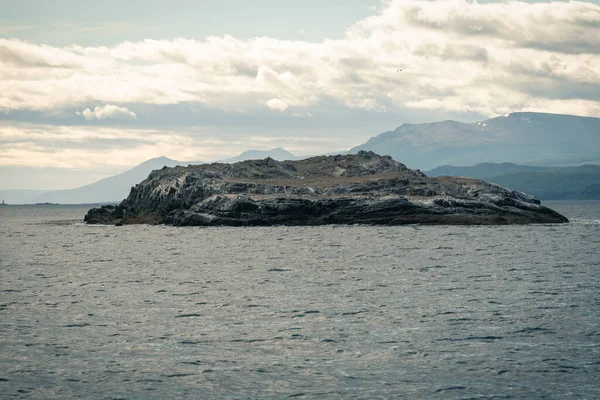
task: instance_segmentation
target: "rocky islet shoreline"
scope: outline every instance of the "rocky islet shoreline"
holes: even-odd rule
[[[258,226],[291,225],[358,224],[381,225],[424,224],[484,225],[568,222],[567,218],[541,204],[535,197],[480,180],[455,177],[428,178],[420,171],[411,169],[387,156],[381,156],[365,150],[356,154],[312,157],[303,160],[278,162],[270,158],[227,164],[217,163],[168,168],[153,171],[145,180],[132,188],[129,196],[118,205],[91,209],[85,217],[85,222],[93,224],[166,224],[178,226]]]

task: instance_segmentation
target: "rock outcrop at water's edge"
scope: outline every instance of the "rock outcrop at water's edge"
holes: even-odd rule
[[[361,151],[357,154],[313,157],[304,160],[279,162],[271,159],[245,161],[234,164],[207,164],[168,168],[153,171],[146,180],[132,188],[129,196],[117,206],[106,206],[90,210],[85,217],[86,223],[113,224],[161,223],[179,226],[238,226],[364,224],[397,225],[417,223],[426,224],[516,224],[569,222],[565,217],[542,205],[535,197],[480,180],[454,177],[429,178],[419,171],[410,169],[388,156],[380,156],[372,152]]]

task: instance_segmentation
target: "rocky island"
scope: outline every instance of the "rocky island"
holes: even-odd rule
[[[348,224],[392,225],[411,224],[474,224],[479,225],[502,224],[555,223],[569,222],[564,216],[542,205],[535,197],[480,180],[456,177],[443,177],[429,178],[418,170],[412,170],[388,156],[381,156],[371,152],[361,151],[357,154],[314,157],[296,161],[252,160],[229,164],[217,163],[168,168],[153,171],[145,180],[132,188],[129,196],[118,205],[91,209],[84,218],[87,223],[108,224],[166,224],[178,226],[251,226]]]

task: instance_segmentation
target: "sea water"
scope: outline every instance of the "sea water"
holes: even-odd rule
[[[463,398],[600,398],[600,202],[556,202],[547,204],[573,220],[570,224],[479,227],[441,226],[409,226],[387,227],[357,226],[226,228],[178,228],[166,226],[89,226],[82,223],[86,206],[0,206],[0,398],[66,399],[289,398],[312,399]]]

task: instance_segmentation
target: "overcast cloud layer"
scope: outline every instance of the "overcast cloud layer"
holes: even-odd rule
[[[480,4],[459,0],[437,1],[396,0],[384,3],[374,16],[355,23],[342,39],[317,42],[285,41],[267,37],[239,40],[230,36],[191,40],[124,42],[112,47],[58,47],[29,43],[16,39],[0,39],[0,109],[6,124],[0,128],[0,166],[17,165],[92,168],[102,165],[133,165],[158,154],[180,159],[213,159],[231,154],[230,143],[239,143],[239,148],[283,146],[300,154],[349,148],[377,132],[370,130],[320,141],[323,132],[305,121],[338,121],[342,131],[350,115],[360,112],[387,121],[399,116],[389,129],[407,121],[408,114],[418,116],[417,120],[435,120],[446,115],[491,117],[516,111],[536,111],[600,117],[600,6],[585,2],[523,3],[519,2]],[[221,139],[211,118],[189,118],[189,125],[172,116],[177,108],[191,109],[193,115],[220,115],[222,120],[253,119],[253,126]],[[306,125],[306,141],[299,141],[275,128],[267,129],[276,119],[280,125]],[[162,112],[162,128],[146,131]],[[126,154],[121,155],[123,140],[129,144]],[[211,125],[210,135],[198,127]]]

